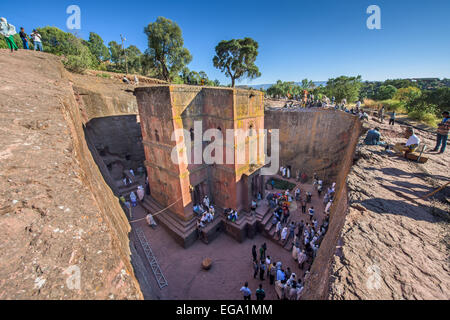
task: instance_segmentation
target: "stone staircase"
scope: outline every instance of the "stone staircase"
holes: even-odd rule
[[[186,248],[194,243],[197,239],[197,233],[196,220],[195,218],[188,221],[184,221],[175,214],[169,210],[166,210],[161,213],[157,214],[154,218],[157,222],[163,226],[180,245]],[[146,195],[143,202],[139,204],[149,213],[154,214],[160,211],[165,208],[158,203],[150,196]]]
[[[174,213],[169,210],[166,210],[154,216],[156,221],[162,225],[180,245],[186,248],[193,244],[199,237],[197,230],[197,216],[195,216],[191,219],[187,221],[182,219]],[[223,229],[223,211],[219,208],[217,208],[213,221],[209,222],[202,230],[202,235],[199,239],[207,244],[215,239]],[[154,214],[164,209],[159,203],[150,196],[146,195],[143,202],[139,204],[149,213]]]
[[[273,211],[268,205],[267,200],[260,200],[255,213],[242,211],[239,213],[238,220],[234,222],[227,220],[221,208],[216,208],[216,213],[212,222],[208,223],[202,230],[202,236],[198,236],[196,221],[198,217],[195,217],[190,220],[185,221],[169,210],[165,210],[154,217],[157,222],[163,226],[180,245],[186,248],[193,244],[198,238],[202,241],[207,244],[219,236],[220,233],[224,232],[239,242],[243,242],[247,238],[252,239],[258,231],[267,238],[287,250],[292,250],[292,239],[289,238],[285,243],[279,240],[275,234],[276,226],[272,224]],[[138,204],[149,213],[155,214],[164,208],[150,196],[146,195],[143,202]],[[291,222],[289,218],[288,224]]]
[[[289,237],[287,239],[284,243],[280,240],[276,234],[276,226],[272,222],[273,214],[273,210],[270,208],[265,200],[261,200],[261,205],[257,208],[256,213],[256,218],[259,224],[259,230],[265,237],[289,251],[292,250],[293,243],[293,239]],[[288,218],[287,224],[291,223],[291,217]]]

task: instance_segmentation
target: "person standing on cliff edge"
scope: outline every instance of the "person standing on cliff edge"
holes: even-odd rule
[[[445,110],[442,114],[443,118],[442,122],[438,124],[437,135],[437,139],[435,148],[431,151],[437,152],[442,143],[442,147],[440,149],[439,154],[441,154],[445,151],[447,143],[450,124],[449,117],[449,112]]]
[[[37,50],[42,52],[44,51],[43,49],[41,36],[37,31],[36,29],[33,29],[33,31],[31,34],[32,39],[33,39],[34,44],[34,48],[35,52]]]
[[[16,31],[15,27],[7,22],[6,18],[2,17],[0,19],[0,35],[3,35],[7,44],[8,48],[13,52],[18,50],[18,47],[15,42],[13,37],[16,33]]]

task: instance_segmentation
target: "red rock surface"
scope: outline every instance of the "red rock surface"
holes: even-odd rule
[[[449,149],[442,156],[430,151],[424,154],[431,159],[425,164],[418,164],[385,152],[383,146],[358,146],[357,154],[360,158],[353,167],[348,177],[349,196],[350,208],[342,233],[342,247],[338,248],[332,275],[332,282],[329,299],[443,299],[448,300],[450,296],[449,236],[449,186],[434,197],[423,200],[418,198],[431,192],[449,181]],[[401,136],[403,130],[397,123],[394,127],[370,121],[370,126],[380,125],[382,135],[386,141],[392,144],[406,141]],[[415,131],[422,141],[427,144],[429,150],[435,147],[435,135],[429,132]]]
[[[130,264],[126,220],[117,202],[101,177],[84,141],[79,109],[74,99],[71,87],[58,58],[52,55],[28,51],[21,51],[11,54],[6,50],[0,50],[0,223],[0,299],[141,299],[142,295]],[[81,288],[77,289],[76,282],[67,282],[72,266],[79,268]]]

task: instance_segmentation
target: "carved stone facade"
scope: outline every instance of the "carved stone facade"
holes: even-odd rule
[[[241,211],[249,210],[252,198],[259,192],[263,193],[263,178],[260,174],[260,169],[264,164],[264,132],[259,130],[264,128],[264,98],[262,92],[225,88],[213,88],[178,85],[159,85],[150,87],[136,88],[135,93],[137,98],[146,160],[145,164],[147,169],[152,197],[165,207],[175,203],[170,209],[184,220],[190,220],[193,216],[193,205],[207,195],[217,207],[225,208],[229,207]],[[194,148],[201,148],[201,152],[216,156],[210,145],[218,137],[210,136],[211,142],[202,140],[207,129],[217,129],[223,134],[223,162],[208,164],[203,161],[194,161]],[[249,131],[248,136],[241,139],[233,135],[239,129]],[[174,132],[178,129],[184,129],[187,134],[178,136],[176,142]],[[191,161],[183,162],[189,155],[190,148]],[[237,160],[245,154],[245,161]],[[231,139],[227,136],[231,129]]]

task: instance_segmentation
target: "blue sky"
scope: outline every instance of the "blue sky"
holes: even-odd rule
[[[299,81],[304,78],[319,81],[342,75],[362,75],[364,80],[380,80],[410,77],[450,77],[450,0],[369,0],[330,0],[258,1],[236,0],[221,1],[187,0],[155,1],[75,0],[19,1],[0,0],[0,14],[18,28],[24,26],[29,33],[33,27],[54,26],[66,31],[67,7],[73,3],[81,8],[81,37],[87,38],[91,30],[98,33],[107,43],[112,40],[119,42],[121,33],[127,37],[126,45],[135,44],[143,51],[147,48],[147,40],[143,30],[144,26],[162,16],[176,21],[182,29],[185,45],[193,56],[193,60],[188,66],[191,70],[205,71],[211,79],[218,79],[223,83],[229,83],[228,79],[211,65],[215,47],[219,41],[234,38],[253,37],[259,44],[259,54],[256,62],[262,74],[260,78],[250,81],[244,80],[238,84],[255,84],[272,83],[279,79],[286,81]],[[373,3],[381,8],[381,30],[369,30],[366,26],[366,8]]]

